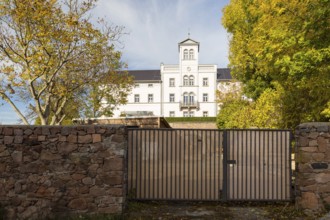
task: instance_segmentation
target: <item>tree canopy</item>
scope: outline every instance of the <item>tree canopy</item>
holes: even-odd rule
[[[125,72],[119,70],[123,68],[125,64],[121,62],[121,53],[114,48],[122,33],[123,27],[111,26],[99,19],[97,24],[98,28],[91,21],[91,12],[96,2],[95,0],[65,0],[60,2],[56,0],[2,0],[0,7],[0,97],[11,105],[25,124],[29,124],[29,116],[37,117],[41,124],[59,124],[69,115],[80,115],[87,112],[85,106],[90,107],[91,103],[99,109],[92,111],[111,114],[106,106],[100,107],[100,103],[108,101],[112,106],[125,102],[126,95],[130,91],[132,80]],[[17,101],[27,103],[27,111],[17,108]]]
[[[223,10],[224,14],[222,23],[230,34],[230,52],[229,57],[232,74],[243,83],[243,93],[257,102],[264,92],[277,92],[280,96],[278,100],[282,116],[277,126],[284,128],[292,128],[304,121],[324,121],[329,120],[330,78],[330,4],[330,0],[308,0],[304,1],[294,0],[290,1],[284,0],[232,0]]]
[[[222,129],[229,128],[279,128],[282,120],[283,114],[281,107],[281,95],[283,94],[283,90],[276,84],[274,89],[269,88],[264,91],[256,101],[247,100],[242,93],[236,93],[235,95],[225,94],[218,93],[218,100],[221,104],[221,110],[218,115],[217,120],[217,126]]]

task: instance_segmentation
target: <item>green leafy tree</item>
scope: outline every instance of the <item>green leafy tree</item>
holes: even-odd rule
[[[108,25],[100,19],[98,24],[100,28],[96,28],[90,21],[90,12],[97,1],[91,0],[65,0],[60,3],[56,0],[3,0],[0,4],[0,60],[2,60],[0,68],[0,97],[9,104],[15,110],[22,121],[27,124],[31,121],[28,116],[37,117],[42,125],[51,124],[60,124],[74,112],[82,112],[84,107],[82,95],[94,88],[110,87],[112,92],[117,92],[116,88],[120,88],[120,92],[124,93],[130,91],[130,81],[126,73],[118,72],[124,65],[121,61],[121,53],[115,50],[115,45],[122,34],[122,27]],[[17,108],[17,101],[26,102],[28,107],[28,111]],[[123,97],[116,94],[113,98],[122,100]],[[114,103],[121,103],[116,100]],[[92,95],[96,97],[97,93]]]
[[[292,128],[304,121],[322,121],[327,120],[325,112],[330,98],[330,37],[329,33],[330,21],[330,0],[291,1],[281,0],[232,0],[229,5],[224,8],[223,24],[231,35],[230,42],[230,65],[233,75],[244,84],[244,93],[256,101],[267,88],[275,89],[274,85],[279,84],[284,92],[281,96],[281,106],[282,116],[278,126]]]
[[[274,85],[275,89],[268,88],[264,91],[256,101],[246,100],[242,94],[242,93],[235,94],[229,93],[225,95],[218,93],[219,100],[217,101],[221,103],[221,109],[217,117],[217,126],[222,129],[227,128],[279,128],[282,120],[283,115],[282,110],[282,101],[283,89],[278,85]]]
[[[327,107],[324,111],[323,110],[321,114],[325,116],[327,119],[328,117],[329,122],[330,120],[330,100],[327,104]]]
[[[250,102],[242,98],[242,93],[238,89],[233,92],[225,93],[217,91],[217,101],[221,109],[218,114],[216,122],[219,129],[232,128],[245,128],[250,127],[250,120],[251,114],[249,114],[250,108]]]

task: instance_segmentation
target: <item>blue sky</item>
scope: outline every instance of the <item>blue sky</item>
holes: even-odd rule
[[[190,31],[190,38],[200,42],[200,53],[199,55],[200,63],[207,64],[216,64],[220,67],[227,67],[228,63],[228,35],[221,24],[222,9],[230,0],[134,0],[99,0],[93,12],[93,19],[99,17],[114,25],[125,26],[124,30],[127,34],[123,35],[121,39],[122,44],[118,45],[118,49],[123,52],[123,61],[127,63],[129,69],[159,69],[160,63],[169,64],[177,64],[179,60],[178,55],[178,43],[187,38]],[[9,105],[5,104],[0,107],[0,124],[16,124],[18,118]],[[24,103],[19,106],[24,108]]]

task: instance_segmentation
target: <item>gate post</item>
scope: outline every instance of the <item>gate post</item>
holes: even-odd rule
[[[228,151],[227,144],[227,130],[224,130],[223,133],[223,141],[222,145],[223,151],[223,184],[221,198],[223,201],[227,201],[227,169],[227,149]]]
[[[330,209],[330,123],[324,122],[322,123],[305,123],[298,126],[295,133],[296,139],[296,152],[297,170],[295,188],[296,186],[296,196],[295,200],[297,208],[302,209],[307,213],[320,212]]]

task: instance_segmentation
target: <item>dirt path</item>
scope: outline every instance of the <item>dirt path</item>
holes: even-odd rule
[[[292,219],[296,220],[315,219],[315,217],[309,218],[302,213],[295,210],[294,205],[290,203],[274,204],[254,204],[250,203],[232,204],[210,203],[168,203],[150,202],[146,203],[138,202],[130,202],[128,206],[127,213],[125,214],[127,219],[157,219],[161,220],[168,219],[180,219],[184,220],[189,219],[226,219],[230,220],[233,219],[256,220],[285,219]]]

